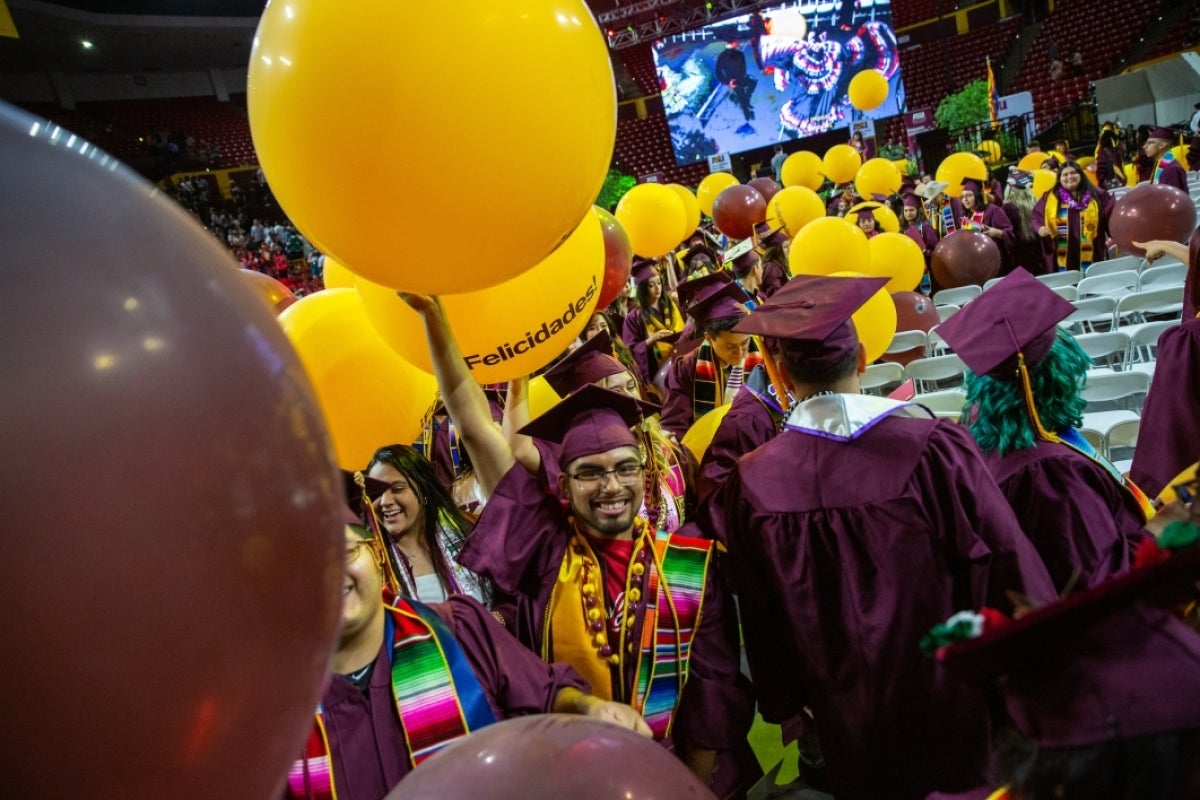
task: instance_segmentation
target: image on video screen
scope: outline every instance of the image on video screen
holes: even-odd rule
[[[876,0],[821,4],[808,2],[789,2],[656,41],[652,49],[678,164],[698,163],[715,153],[735,153],[850,126],[853,121],[890,117],[904,111],[904,95],[896,36],[892,30],[890,4]],[[865,113],[852,108],[847,87],[855,74],[866,69],[876,69],[889,80],[889,96],[882,106]]]

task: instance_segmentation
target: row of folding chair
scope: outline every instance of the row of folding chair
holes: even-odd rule
[[[1110,414],[1085,415],[1083,426],[1080,431],[1086,440],[1102,455],[1109,459],[1123,472],[1127,471],[1136,446],[1140,429],[1140,418],[1135,415],[1123,416]]]
[[[1176,319],[1182,314],[1183,285],[1166,288],[1161,288],[1127,294],[1118,299],[1111,296],[1103,296],[1078,299],[1074,303],[1076,311],[1061,322],[1061,326],[1070,328],[1074,333],[1083,333],[1147,323],[1147,316],[1169,316]]]
[[[1142,272],[1128,270],[1099,275],[1089,275],[1080,280],[1076,287],[1078,299],[1082,299],[1092,296],[1110,296],[1118,298],[1131,293],[1153,289],[1183,287],[1186,279],[1187,267],[1180,263],[1152,267]]]
[[[1129,271],[1141,272],[1166,266],[1172,266],[1182,264],[1179,260],[1170,256],[1165,256],[1153,262],[1146,261],[1142,256],[1127,255],[1092,263],[1086,273],[1086,277],[1095,277],[1118,272]]]
[[[912,361],[906,366],[892,362],[885,362],[869,365],[861,377],[861,387],[864,392],[874,394],[884,394],[908,379],[912,379],[918,394],[941,390],[962,384],[966,366],[956,354],[919,358]]]

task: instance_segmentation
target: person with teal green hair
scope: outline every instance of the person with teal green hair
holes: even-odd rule
[[[1154,511],[1143,493],[1087,442],[1079,432],[1086,403],[1080,395],[1092,362],[1071,334],[1057,327],[1075,308],[1022,269],[1017,269],[939,326],[938,332],[968,366],[963,420],[979,446],[997,482],[1041,556],[1059,592],[1092,586],[1129,568],[1136,547],[1148,534],[1144,526]]]

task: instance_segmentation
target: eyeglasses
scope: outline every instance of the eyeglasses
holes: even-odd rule
[[[640,463],[624,463],[612,469],[604,470],[597,468],[584,468],[569,476],[584,486],[595,486],[605,481],[609,475],[615,475],[619,484],[627,486],[635,484],[641,480],[644,469],[644,465]]]

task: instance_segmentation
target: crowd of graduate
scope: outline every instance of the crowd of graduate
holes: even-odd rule
[[[1200,796],[1200,624],[1195,601],[1200,569],[1200,505],[1194,505],[1200,412],[1194,388],[1200,365],[1200,231],[1186,244],[1144,242],[1150,260],[1169,253],[1189,263],[1183,324],[1165,333],[1130,476],[1122,474],[1080,435],[1088,357],[1060,324],[1075,308],[1029,274],[1084,266],[1106,250],[1100,224],[1074,192],[1104,206],[1108,196],[1064,156],[1055,190],[1031,203],[1027,175],[1011,171],[1005,194],[993,181],[968,184],[961,201],[924,182],[900,198],[905,230],[927,249],[949,230],[975,226],[1006,248],[1005,277],[937,329],[969,368],[962,420],[937,419],[919,404],[860,393],[865,354],[850,317],[886,280],[789,275],[787,233],[760,224],[747,247],[726,263],[705,229],[665,259],[634,261],[632,291],[593,315],[577,343],[540,373],[563,401],[531,419],[529,377],[483,388],[470,376],[438,297],[401,295],[421,317],[440,392],[418,442],[385,443],[359,473],[346,473],[346,598],[340,644],[307,748],[289,774],[289,797],[381,798],[429,754],[497,718],[548,711],[588,714],[637,731],[671,749],[717,797],[743,797],[763,776],[747,738],[756,713],[799,744],[800,789],[846,798],[1180,798]],[[1057,244],[1020,249],[1008,205],[1028,210],[1036,234]],[[680,445],[694,425],[723,406],[729,407],[700,453]],[[1151,180],[1167,182],[1176,167],[1161,151]],[[432,641],[444,659],[421,657]],[[869,236],[871,208],[859,210]]]

